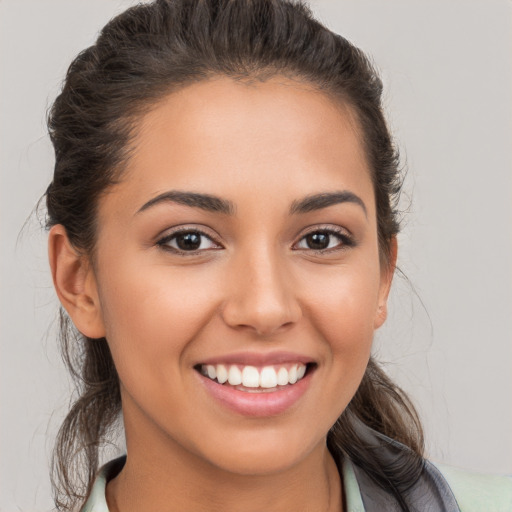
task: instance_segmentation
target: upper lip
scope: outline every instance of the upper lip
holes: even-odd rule
[[[287,363],[301,363],[306,364],[315,362],[312,357],[291,352],[280,351],[276,352],[263,353],[249,352],[239,352],[216,356],[202,360],[197,364],[205,365],[228,364],[233,364],[257,366],[277,365]]]

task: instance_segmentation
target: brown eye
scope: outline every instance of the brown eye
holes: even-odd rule
[[[197,250],[201,245],[201,235],[197,233],[191,232],[189,233],[180,234],[175,237],[177,247],[181,250],[188,251],[193,250]]]
[[[328,248],[331,236],[329,234],[321,232],[317,232],[307,235],[305,238],[308,248],[316,250],[320,250]]]
[[[166,236],[157,242],[157,244],[164,249],[180,253],[202,251],[212,249],[222,248],[217,244],[206,234],[195,230],[183,230]]]
[[[304,236],[297,244],[297,248],[303,250],[308,249],[314,251],[327,251],[339,249],[352,246],[354,245],[354,241],[344,232],[339,232],[333,229],[327,230],[319,230],[311,232]]]

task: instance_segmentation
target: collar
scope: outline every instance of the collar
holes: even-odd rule
[[[100,470],[95,480],[89,497],[80,512],[109,512],[106,500],[106,484],[118,474],[124,466],[127,456],[123,456],[106,463]],[[348,458],[344,457],[342,463],[342,472],[341,476],[347,508],[347,512],[365,512],[361,494],[353,466]]]

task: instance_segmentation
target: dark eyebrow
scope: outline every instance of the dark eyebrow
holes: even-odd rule
[[[229,215],[234,215],[236,208],[232,202],[212,195],[192,192],[178,191],[169,191],[158,195],[145,203],[137,212],[137,214],[163,202],[172,202],[188,206],[202,209],[207,211]],[[367,210],[365,204],[357,195],[349,191],[340,191],[338,192],[329,192],[316,194],[307,196],[300,200],[293,201],[290,207],[290,215],[306,213],[328,207],[337,204],[347,202],[358,204],[367,216]]]
[[[234,204],[231,201],[214,196],[206,194],[192,192],[178,191],[169,191],[159,195],[145,203],[137,212],[137,214],[163,202],[172,202],[216,213],[220,213],[229,215],[233,215],[236,209]]]
[[[290,208],[290,214],[305,213],[325,208],[336,204],[348,202],[358,204],[362,209],[367,217],[367,210],[364,203],[360,197],[349,191],[339,191],[337,192],[329,192],[310,195],[298,201],[293,202]]]

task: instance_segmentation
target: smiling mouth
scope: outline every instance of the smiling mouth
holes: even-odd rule
[[[298,382],[317,365],[313,363],[286,363],[288,364],[269,365],[258,367],[250,365],[226,364],[200,364],[193,367],[204,376],[217,383],[226,386],[232,387],[240,391],[251,393],[273,392],[292,386]]]

